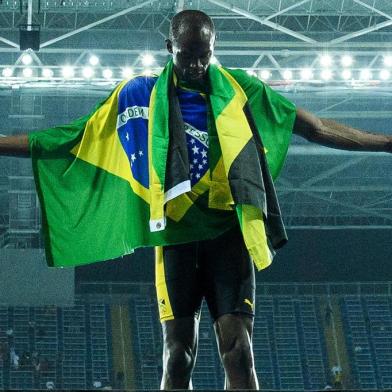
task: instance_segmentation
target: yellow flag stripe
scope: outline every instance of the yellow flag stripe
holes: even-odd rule
[[[230,186],[225,169],[222,156],[221,156],[217,164],[212,173],[211,178],[209,196],[209,207],[214,208],[226,210],[232,210],[234,202],[231,192]]]
[[[157,298],[158,306],[159,310],[160,320],[163,321],[174,319],[174,317],[171,305],[167,287],[165,276],[164,262],[163,255],[163,247],[158,245],[155,249],[155,281]]]
[[[235,94],[229,103],[220,114],[216,120],[216,124],[218,132],[218,136],[222,151],[224,151],[224,156],[223,156],[226,173],[228,173],[233,162],[252,137],[252,132],[243,109],[247,101],[247,98],[245,93],[235,79],[226,71],[222,68],[218,68],[228,80],[234,90]]]
[[[166,216],[177,222],[181,220],[187,212],[192,206],[197,198],[203,194],[209,189],[210,178],[210,172],[211,171],[207,170],[203,177],[193,186],[191,191],[180,195],[172,200],[168,201],[166,211]]]
[[[71,151],[76,157],[125,180],[129,183],[133,191],[147,202],[149,203],[148,190],[135,180],[132,175],[129,161],[119,138],[117,131],[118,99],[119,94],[124,86],[129,81],[127,80],[120,83],[108,99],[92,116],[88,121],[85,128],[82,139]]]
[[[245,244],[253,261],[259,271],[260,270],[266,268],[271,264],[272,260],[271,254],[268,245],[262,213],[258,208],[250,205],[242,205],[241,227]]]

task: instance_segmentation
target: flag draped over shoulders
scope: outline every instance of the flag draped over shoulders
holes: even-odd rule
[[[279,173],[285,158],[295,117],[295,106],[259,81],[238,70],[229,70],[211,65],[209,69],[208,101],[211,108],[209,159],[211,165],[197,184],[190,179],[184,127],[176,91],[172,64],[170,61],[159,77],[139,77],[120,83],[105,101],[97,105],[90,114],[67,125],[31,133],[29,139],[35,180],[41,205],[46,254],[49,265],[62,267],[80,265],[114,258],[130,253],[138,247],[174,244],[213,238],[233,224],[233,217],[240,223],[246,244],[258,268],[263,268],[270,263],[273,250],[281,245],[286,239],[272,181]],[[197,201],[203,198],[209,208],[201,208]]]

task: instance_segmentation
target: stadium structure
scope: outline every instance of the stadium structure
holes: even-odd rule
[[[360,129],[391,134],[392,91],[392,3],[388,0],[111,0],[0,0],[0,135],[15,135],[66,123],[87,113],[122,80],[137,75],[159,74],[169,57],[165,45],[171,16],[184,9],[200,9],[212,17],[218,32],[214,62],[233,68],[241,68],[268,84],[295,103],[320,117],[334,119]],[[263,390],[287,391],[342,390],[392,390],[392,270],[390,265],[392,217],[391,155],[384,153],[365,153],[337,150],[312,144],[294,135],[283,171],[276,184],[285,224],[292,239],[268,271],[257,274],[256,320],[253,340],[256,368]],[[151,250],[142,250],[120,260],[57,271],[46,267],[41,226],[41,214],[29,159],[2,156],[0,160],[0,390],[158,390],[162,371],[162,341],[153,282],[153,256]],[[199,352],[193,377],[194,389],[208,390],[223,389],[224,376],[217,352],[214,333],[207,309],[203,309],[199,339]]]

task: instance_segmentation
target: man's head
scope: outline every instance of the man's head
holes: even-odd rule
[[[171,21],[169,37],[166,41],[168,51],[172,54],[175,72],[180,79],[187,81],[202,81],[205,75],[213,55],[215,40],[215,28],[212,19],[203,12],[195,10],[185,10],[175,15]]]

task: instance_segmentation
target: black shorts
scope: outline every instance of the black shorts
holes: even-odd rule
[[[254,317],[255,291],[255,276],[253,263],[245,246],[240,228],[236,227],[211,240],[198,241],[179,245],[160,247],[156,247],[156,287],[160,318],[161,321],[182,317],[199,316],[203,297],[206,300],[211,316],[215,320],[223,314],[232,313],[244,313]]]

